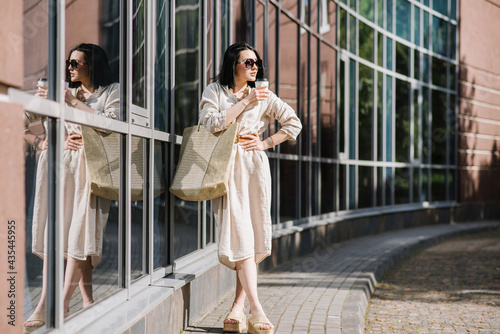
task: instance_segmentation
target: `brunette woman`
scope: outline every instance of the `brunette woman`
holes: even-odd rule
[[[274,333],[274,327],[267,318],[258,298],[257,287],[257,264],[271,253],[272,228],[270,211],[271,205],[271,179],[268,158],[264,151],[290,139],[295,140],[302,126],[294,110],[264,86],[253,88],[255,80],[264,76],[262,61],[257,51],[250,45],[243,43],[237,43],[230,46],[225,53],[221,70],[215,81],[204,90],[200,106],[200,122],[211,132],[222,131],[234,122],[239,122],[238,142],[233,147],[233,166],[226,195],[212,201],[218,228],[218,256],[221,263],[236,271],[237,277],[235,298],[231,311],[224,321],[224,332],[243,332],[248,325],[248,333]],[[281,126],[281,130],[262,140],[262,136],[272,119],[277,119]],[[251,317],[246,321],[243,304],[248,296]]]

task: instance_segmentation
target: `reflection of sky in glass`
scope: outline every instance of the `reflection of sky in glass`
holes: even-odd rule
[[[409,2],[405,0],[396,0],[396,35],[406,40],[410,41],[410,22],[411,6]]]

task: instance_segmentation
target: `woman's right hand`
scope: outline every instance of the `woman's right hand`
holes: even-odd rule
[[[37,85],[38,89],[37,92],[37,96],[47,99],[48,97],[48,87],[44,85]]]
[[[82,140],[82,136],[79,134],[70,133],[66,139],[64,149],[66,150],[70,149],[71,150],[79,150],[83,145]]]
[[[247,101],[249,106],[250,105],[255,104],[261,101],[263,101],[267,99],[269,95],[269,91],[267,87],[265,86],[261,86],[251,90],[250,94],[245,98]]]

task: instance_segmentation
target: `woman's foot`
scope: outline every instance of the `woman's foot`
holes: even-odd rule
[[[45,324],[45,311],[37,313],[34,313],[24,322],[23,327],[23,333],[27,334],[32,332],[44,326]]]
[[[265,315],[253,315],[249,318],[248,323],[248,331],[247,329],[248,334],[273,334],[274,332],[274,328],[273,324],[269,321]]]
[[[224,323],[223,331],[226,332],[240,333],[246,330],[246,317],[244,313],[244,307],[239,305],[233,304],[232,310],[230,312],[226,317],[223,323]]]

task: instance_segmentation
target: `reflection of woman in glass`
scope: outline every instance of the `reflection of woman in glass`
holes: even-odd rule
[[[80,125],[66,122],[65,126],[67,133],[64,148],[64,190],[63,199],[64,215],[63,219],[64,247],[64,255],[67,260],[64,284],[64,309],[69,311],[69,302],[78,284],[83,298],[83,308],[93,303],[92,284],[92,270],[102,259],[103,236],[110,208],[110,200],[92,195],[87,177],[85,152],[84,152]],[[119,84],[111,82],[111,73],[106,54],[101,47],[91,44],[80,44],[71,50],[67,62],[66,76],[70,88],[66,90],[65,100],[68,105],[84,111],[115,119],[119,117]],[[26,129],[25,140],[34,145],[36,149],[41,150],[38,166],[33,221],[33,253],[44,259],[46,254],[47,200],[47,141],[36,136]],[[24,324],[24,332],[30,332],[45,324],[46,275],[46,261],[44,261],[42,291],[40,300],[33,314]],[[39,85],[38,95],[47,99],[47,87]]]
[[[233,332],[242,332],[247,325],[244,310],[245,297],[248,296],[251,316],[248,321],[248,333],[274,333],[274,327],[267,318],[259,301],[257,291],[257,264],[270,255],[272,231],[270,211],[271,197],[271,180],[269,164],[267,156],[263,151],[290,139],[295,139],[299,133],[302,126],[293,109],[271,92],[264,86],[250,88],[254,81],[264,75],[262,61],[254,48],[244,43],[237,43],[230,46],[225,53],[221,71],[216,80],[205,89],[200,105],[200,121],[210,132],[217,132],[225,129],[234,122],[239,122],[239,143],[233,146],[234,159],[227,194],[212,201],[218,226],[219,244],[219,261],[237,272],[236,296],[231,311],[224,321],[224,331]],[[261,142],[261,136],[273,118],[281,124],[280,130]]]

